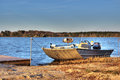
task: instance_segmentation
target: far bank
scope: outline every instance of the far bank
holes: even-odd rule
[[[45,31],[31,30],[27,31],[21,30],[12,32],[10,31],[4,30],[6,31],[1,31],[0,33],[0,37],[120,37],[120,32],[105,31],[103,32],[104,31],[98,32],[95,31],[91,32],[57,32]]]

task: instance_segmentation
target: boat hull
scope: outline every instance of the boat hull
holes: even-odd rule
[[[74,59],[78,59],[82,58],[76,49],[55,49],[47,48],[43,48],[44,52],[50,57],[57,60],[63,60]]]
[[[110,57],[110,56],[113,51],[114,50],[107,50],[93,49],[85,49],[87,50],[83,49],[77,49],[78,53],[84,58],[95,57]]]
[[[70,49],[55,49],[47,48],[43,48],[43,51],[50,57],[57,60],[62,60],[77,59],[83,58],[96,57],[110,57],[110,56],[113,51],[114,50],[106,50],[92,49],[74,49],[76,48]]]

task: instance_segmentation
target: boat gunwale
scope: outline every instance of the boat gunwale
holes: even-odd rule
[[[114,49],[106,49],[108,50],[100,49],[85,49],[73,48],[64,49],[66,48],[62,49],[58,49],[52,48],[43,48],[41,49],[45,49],[56,50],[73,50],[74,49],[78,50],[82,50],[95,51],[114,51]]]
[[[76,50],[83,50],[94,51],[114,51],[114,49],[106,49],[108,50],[100,49],[82,49],[76,48]]]
[[[50,48],[41,48],[44,49],[55,50],[72,50],[77,48],[73,48],[65,49],[58,49],[52,48],[54,49]]]

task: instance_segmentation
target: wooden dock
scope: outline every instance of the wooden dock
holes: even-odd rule
[[[0,63],[5,64],[20,65],[30,65],[30,59],[27,59],[15,57],[8,56],[0,55]]]

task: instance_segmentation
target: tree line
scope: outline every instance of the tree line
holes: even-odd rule
[[[29,31],[21,30],[12,32],[7,30],[5,31],[1,31],[0,33],[0,37],[120,37],[120,32],[112,32],[108,31],[100,32],[56,32],[44,31],[30,30]]]

